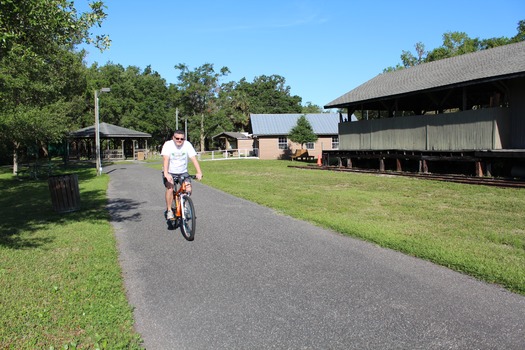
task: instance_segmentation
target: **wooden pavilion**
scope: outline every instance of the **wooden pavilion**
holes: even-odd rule
[[[147,157],[148,149],[147,140],[152,137],[151,134],[130,129],[106,123],[100,123],[99,128],[101,143],[101,153],[103,159],[116,160],[127,159],[142,160]],[[94,158],[95,152],[95,126],[93,125],[70,133],[68,145],[68,153],[70,158],[75,158],[79,159],[81,157]]]

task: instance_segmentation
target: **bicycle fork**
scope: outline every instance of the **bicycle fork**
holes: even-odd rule
[[[184,223],[184,195],[181,195],[179,199],[179,207],[176,209],[179,211],[179,215],[180,217],[183,221]]]
[[[178,203],[177,208],[177,216],[181,218],[183,220],[185,220],[185,214],[184,205],[185,197],[184,195],[180,195],[178,198],[179,205]]]

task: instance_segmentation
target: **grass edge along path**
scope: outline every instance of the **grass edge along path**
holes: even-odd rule
[[[67,169],[78,174],[82,209],[74,213],[58,214],[52,211],[47,181],[26,180],[17,182],[4,168],[0,173],[0,205],[4,218],[0,224],[0,277],[2,284],[0,291],[0,349],[141,349],[141,337],[134,332],[132,311],[125,294],[114,233],[105,206],[107,202],[106,191],[109,180],[107,175],[96,177],[94,169],[89,168]],[[30,194],[31,200],[24,199]]]
[[[430,261],[488,282],[498,284],[516,293],[525,294],[525,190],[461,184],[379,175],[315,171],[289,168],[290,161],[253,160],[201,161],[204,176],[203,183],[231,194],[268,207],[287,215],[351,236]]]

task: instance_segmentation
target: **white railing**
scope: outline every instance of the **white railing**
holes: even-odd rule
[[[238,149],[220,150],[206,151],[202,152],[198,152],[198,157],[199,161],[212,160],[240,159],[249,159],[258,158],[258,148],[250,148],[248,149]]]

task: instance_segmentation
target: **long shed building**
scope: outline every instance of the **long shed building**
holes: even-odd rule
[[[525,42],[520,42],[419,65],[409,68],[381,74],[327,104],[325,108],[336,108],[345,110],[349,116],[356,112],[362,119],[356,122],[340,120],[338,128],[339,136],[339,150],[322,152],[325,164],[336,158],[343,166],[374,167],[384,170],[461,173],[484,175],[504,176],[525,174]]]

